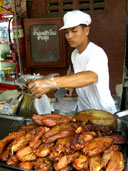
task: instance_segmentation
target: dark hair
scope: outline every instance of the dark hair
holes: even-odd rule
[[[83,29],[88,26],[85,24],[80,24],[80,25]]]

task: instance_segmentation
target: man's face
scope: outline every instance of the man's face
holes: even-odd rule
[[[82,28],[81,26],[78,26],[70,28],[64,30],[65,34],[65,38],[66,38],[68,42],[71,47],[76,48],[79,50],[79,48],[80,48],[88,41],[89,27]]]

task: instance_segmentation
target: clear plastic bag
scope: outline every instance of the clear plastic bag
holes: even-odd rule
[[[35,74],[31,75],[32,74],[26,74],[19,77],[15,82],[15,84],[20,86],[22,88],[26,88],[28,83],[31,81],[40,80],[38,79],[46,78],[50,78],[50,80],[54,82],[54,78],[55,76],[59,76],[59,74],[57,73],[52,73],[54,74],[50,74],[46,76],[44,76],[39,74]]]

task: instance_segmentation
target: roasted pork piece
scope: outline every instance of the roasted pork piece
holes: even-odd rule
[[[33,162],[27,161],[29,162],[22,162],[18,164],[20,165],[17,165],[21,168],[26,169],[33,169],[33,168],[35,164],[35,162],[31,161]]]
[[[17,155],[14,155],[10,156],[6,163],[9,165],[16,166],[17,166],[19,161],[18,160],[16,156]]]
[[[21,137],[24,135],[25,135],[26,132],[24,130],[20,130],[22,131],[13,132],[8,135],[8,136],[1,140],[0,141],[0,153],[1,155],[3,151],[10,142],[16,138]]]
[[[69,165],[67,166],[66,167],[61,169],[60,171],[73,171],[73,168]]]
[[[61,157],[60,158],[57,162],[54,162],[54,168],[56,171],[61,170],[61,169],[66,167],[67,166],[76,159],[79,154],[79,152],[75,152],[75,153],[67,155],[65,155]]]
[[[54,143],[53,145],[53,143],[48,144],[44,144],[44,143],[40,145],[35,151],[36,156],[39,157],[44,157],[48,156],[51,152],[53,148]]]
[[[37,159],[37,155],[36,157],[35,153],[31,147],[27,146],[28,147],[25,147],[19,150],[16,154],[16,156],[18,159],[19,160],[23,162],[31,161],[35,161]]]
[[[11,152],[12,144],[13,143],[10,143],[1,155],[1,160],[3,161],[7,161],[12,154]]]
[[[120,135],[112,134],[111,136],[114,140],[114,144],[118,144],[116,145],[123,144],[127,144],[127,142],[126,138],[122,135]]]
[[[101,164],[102,168],[106,168],[107,165],[112,156],[113,156],[114,152],[118,150],[119,148],[120,147],[116,145],[112,145],[111,147],[110,145],[110,148],[104,151],[104,152],[101,158]]]
[[[82,150],[80,149],[85,148],[83,147],[87,144],[85,143],[91,141],[95,138],[93,137],[96,137],[96,133],[94,132],[81,132],[81,134],[74,134],[76,135],[72,138],[71,143],[71,148],[75,150]]]
[[[36,128],[32,130],[23,136],[19,138],[16,138],[13,142],[12,149],[12,153],[17,151],[26,146],[26,144],[27,146],[29,142],[33,139],[36,134],[36,133],[39,129],[40,128]]]
[[[45,132],[45,127],[39,127],[39,131],[37,133],[29,143],[29,146],[33,148],[35,148],[35,145],[37,148],[37,143],[40,145],[40,143],[38,143],[39,141],[39,140]]]
[[[52,163],[48,158],[44,157],[45,158],[38,158],[36,162],[35,163],[34,168],[38,171],[49,171],[51,169],[52,165]]]
[[[13,142],[12,148],[10,149],[12,149],[12,153],[17,151],[26,146],[29,144],[29,146],[34,148],[34,149],[40,145],[39,140],[45,132],[46,130],[47,132],[48,128],[42,127],[37,127],[33,129],[28,132],[23,136],[19,138],[16,138]]]
[[[82,152],[90,157],[95,156],[103,152],[112,145],[113,141],[113,140],[112,138],[107,136],[107,137],[94,138],[92,141],[86,143],[84,149],[83,147]]]
[[[24,130],[26,133],[31,131],[33,129],[37,127],[37,125],[33,124],[28,124],[30,125],[27,124],[25,125],[20,129],[17,130],[19,131]]]
[[[61,115],[57,114],[53,113],[55,114],[50,114],[42,115],[38,116],[40,115],[33,115],[33,117],[32,118],[34,122],[40,125],[45,125],[50,127],[53,126],[62,124],[66,124],[72,121],[76,121],[76,119],[71,117]]]
[[[62,138],[56,141],[56,143],[53,148],[49,156],[50,160],[54,161],[58,161],[60,157],[61,157],[65,154],[69,154],[73,151],[70,147],[71,145],[71,141],[72,137],[64,137],[66,138]]]
[[[61,138],[63,138],[75,135],[75,130],[78,126],[79,128],[79,123],[74,123],[70,124],[70,123],[68,124],[64,124],[58,125],[53,127],[42,136],[42,141],[45,143],[51,143]]]
[[[91,157],[89,159],[89,167],[90,171],[100,171],[102,167],[101,166],[101,159],[100,155],[95,156]]]
[[[82,122],[77,121],[70,117],[64,116],[57,114],[48,114],[44,115],[33,115],[33,119],[35,122],[35,124],[25,125],[21,128],[15,132],[10,133],[9,135],[0,141],[0,160],[5,162],[9,165],[13,165],[25,169],[32,169],[38,171],[50,171],[52,168],[56,171],[71,171],[75,170],[82,171],[123,171],[125,162],[123,154],[121,151],[121,145],[126,142],[124,137],[118,135],[112,130],[106,126],[94,125],[89,122],[86,126]]]
[[[124,162],[125,164],[124,158],[122,153],[118,151],[115,151],[111,157],[110,162],[109,160],[108,164],[106,168],[106,171],[115,171],[113,170],[118,171],[122,171],[124,168]]]
[[[81,169],[86,170],[88,169],[88,165],[89,159],[85,154],[79,154],[79,156],[74,160],[72,165],[74,169],[75,168],[77,170],[83,170]]]

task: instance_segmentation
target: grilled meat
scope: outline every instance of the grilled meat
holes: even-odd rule
[[[77,169],[75,170],[80,170],[84,169],[84,170],[88,169],[88,159],[89,159],[86,155],[82,154],[80,154],[73,162],[72,167],[73,165],[73,168]]]
[[[114,142],[113,143],[118,145],[121,144],[126,144],[127,142],[126,138],[122,135],[118,135],[114,134],[110,136],[114,139]]]
[[[34,114],[32,118],[34,122],[35,122],[40,125],[45,125],[50,127],[53,126],[62,124],[66,124],[70,122],[71,121],[76,121],[75,118],[70,117],[57,114],[53,113],[55,114],[49,114],[43,115],[37,116],[39,115]]]
[[[74,123],[74,125],[72,124],[73,125],[68,124],[62,125],[58,125],[53,127],[47,132],[42,136],[42,141],[45,143],[51,143],[61,138],[62,138],[75,135],[75,127],[73,127],[77,125],[77,123]]]
[[[86,154],[91,157],[94,156],[98,155],[99,154],[111,146],[113,142],[113,139],[110,137],[101,137],[99,138],[94,138],[91,142],[87,142],[85,145],[85,146],[82,150],[84,154]]]
[[[36,162],[35,163],[34,167],[36,170],[37,171],[49,171],[51,169],[52,165],[51,161],[47,158],[45,157],[43,158],[38,158]]]
[[[92,140],[93,140],[94,137],[96,137],[96,133],[94,132],[82,132],[81,134],[77,134],[72,138],[71,143],[71,148],[74,150],[79,150],[83,148],[84,148],[84,147],[87,141],[88,142]]]
[[[5,151],[1,154],[1,160],[3,161],[7,161],[12,154],[11,152],[12,144],[11,142],[7,147]]]
[[[33,115],[34,120],[40,125],[33,124],[24,126],[16,132],[10,134],[2,140],[0,142],[0,159],[6,162],[6,164],[11,165],[17,166],[26,169],[34,169],[37,171],[49,171],[53,166],[55,171],[69,171],[73,170],[88,171],[123,171],[125,161],[119,145],[113,145],[117,142],[121,144],[123,143],[122,138],[120,141],[120,136],[116,136],[111,132],[110,128],[102,126],[98,126],[91,124],[85,125],[81,122],[75,121],[68,117],[56,114],[47,114],[45,115]],[[65,121],[61,123],[60,120]],[[48,125],[50,126],[45,126],[45,124]]]
[[[10,157],[9,158],[6,163],[9,165],[16,166],[18,165],[18,160],[16,156],[17,155],[13,155]]]
[[[51,152],[53,147],[53,143],[47,144],[43,144],[45,143],[42,144],[36,149],[35,154],[37,157],[44,157],[48,156]]]
[[[22,162],[18,164],[20,165],[17,165],[21,168],[26,169],[33,169],[34,165],[35,165],[35,161],[29,162],[30,161],[26,162]]]
[[[121,152],[117,151],[115,151],[110,160],[106,168],[106,171],[123,171],[124,167],[124,162],[125,164],[124,158]]]
[[[100,155],[96,155],[98,156],[94,156],[90,158],[89,159],[89,170],[92,171],[100,171],[101,169],[101,159]]]
[[[49,157],[51,161],[52,160],[56,161],[65,154],[68,154],[72,152],[72,149],[70,148],[71,142],[72,137],[64,137],[66,138],[62,138],[56,141],[56,143],[51,152]]]
[[[1,155],[3,151],[8,144],[13,140],[24,135],[25,135],[25,131],[23,130],[21,131],[13,132],[8,135],[8,136],[1,140],[0,141],[0,153]]]
[[[36,128],[38,126],[34,124],[28,124],[30,125],[27,124],[25,125],[21,128],[17,130],[19,131],[23,131],[23,129],[26,133],[31,131],[31,130]]]
[[[45,132],[45,128],[43,127],[39,127],[39,132],[37,132],[37,133],[31,141],[30,140],[29,146],[33,148],[34,147],[35,149],[35,145],[37,148],[37,145],[35,144],[37,144],[39,140]],[[40,144],[40,143],[39,142],[39,144]]]
[[[64,156],[60,158],[58,162],[54,162],[54,168],[56,171],[61,170],[61,169],[66,167],[67,166],[76,159],[79,154],[79,152],[75,152],[74,154],[64,155]]]
[[[37,136],[38,135],[41,129],[40,127],[36,127],[36,128],[31,130],[30,132],[26,133],[27,134],[23,136],[14,140],[13,142],[12,149],[12,153],[17,151],[29,144],[31,141],[32,139],[33,141],[36,135]],[[33,143],[32,144],[36,142],[34,140]]]
[[[102,168],[106,168],[107,165],[112,156],[113,156],[114,152],[118,150],[119,148],[120,147],[116,145],[112,145],[109,149],[105,150],[102,156],[101,160],[101,164]]]
[[[73,168],[69,165],[67,166],[66,167],[61,169],[60,171],[73,171]]]
[[[18,159],[19,160],[23,162],[32,161],[36,160],[37,158],[32,148],[28,146],[26,147],[25,147],[19,150],[16,154],[16,156]]]

